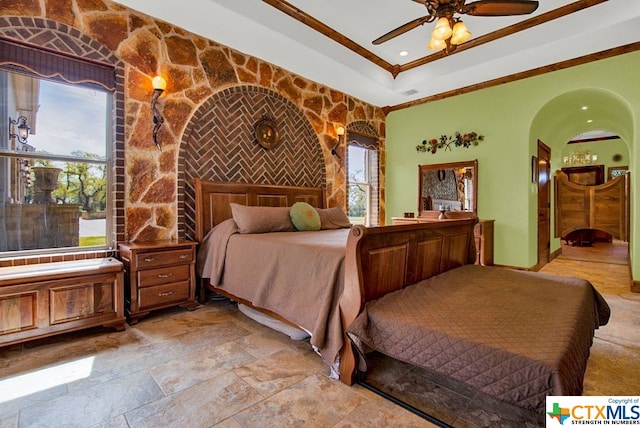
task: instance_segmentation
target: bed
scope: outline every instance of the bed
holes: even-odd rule
[[[196,179],[194,185],[196,206],[195,222],[196,238],[199,243],[200,297],[204,296],[204,289],[217,293],[311,334],[310,342],[342,381],[348,384],[354,384],[356,357],[345,331],[361,310],[360,276],[364,273],[370,282],[376,282],[379,292],[418,281],[454,267],[473,262],[475,255],[473,236],[474,219],[410,225],[365,228],[361,226],[308,232],[235,233],[231,208],[238,205],[264,207],[289,207],[297,202],[304,202],[324,210],[324,189],[204,181]],[[366,260],[354,255],[363,245],[372,252]],[[215,233],[218,237],[217,250],[204,252]],[[205,263],[218,266],[210,269],[202,268]],[[314,245],[313,240],[323,242],[321,249]],[[366,233],[367,240],[360,239]]]
[[[547,395],[582,395],[583,379],[595,329],[608,323],[610,307],[587,280],[486,266],[464,265],[376,298],[369,299],[347,333],[359,350],[360,359],[359,370],[366,371],[366,354],[373,350],[393,358],[452,378],[501,401],[543,414]],[[366,282],[364,296],[368,294]]]
[[[248,240],[253,249],[237,247],[231,251],[215,251],[216,256],[236,267],[219,270],[219,278],[204,278],[205,287],[312,334],[310,341],[343,382],[354,384],[358,369],[366,370],[366,351],[379,348],[385,354],[414,364],[432,368],[500,399],[528,409],[540,410],[546,395],[579,395],[595,328],[608,322],[609,309],[602,297],[585,281],[485,266],[475,266],[474,217],[421,223],[367,228],[359,225],[337,230],[338,235],[325,236],[325,232],[275,232],[255,236],[232,233],[228,242]],[[196,180],[197,231],[202,248],[212,227],[233,227],[231,204],[287,207],[301,200],[319,208],[324,205],[323,189],[317,189],[207,182]],[[324,282],[301,280],[309,271],[309,250],[331,269],[317,274]],[[254,271],[278,271],[265,281],[250,275]],[[318,250],[308,240],[330,241],[329,247]],[[306,286],[310,285],[315,294],[321,289],[321,297],[310,298]],[[414,355],[404,354],[407,343],[413,344]],[[427,314],[436,325],[429,325],[419,314]],[[447,314],[448,307],[459,311]],[[279,251],[294,253],[294,258]],[[265,242],[268,250],[260,249]]]

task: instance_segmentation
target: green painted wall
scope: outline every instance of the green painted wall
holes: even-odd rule
[[[477,159],[479,167],[478,190],[478,217],[495,219],[495,263],[502,265],[530,268],[537,263],[537,187],[531,183],[531,155],[537,155],[537,140],[541,140],[552,149],[552,170],[562,167],[562,151],[568,141],[577,134],[591,130],[604,129],[617,133],[628,150],[626,154],[631,172],[632,206],[631,210],[632,236],[636,236],[640,195],[640,184],[634,171],[640,144],[637,127],[640,122],[640,81],[634,71],[640,64],[640,52],[635,52],[588,64],[392,112],[387,116],[387,159],[386,198],[387,220],[408,211],[417,211],[418,189],[418,165]],[[434,154],[416,152],[415,147],[423,140],[457,132],[475,131],[485,136],[485,141],[469,148],[454,148]],[[634,280],[640,277],[640,244],[632,240],[630,248]],[[560,247],[560,239],[552,239],[551,252]],[[586,112],[581,109],[582,104],[591,107]],[[594,121],[587,123],[587,116]]]

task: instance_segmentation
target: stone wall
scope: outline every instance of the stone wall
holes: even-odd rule
[[[325,166],[328,206],[345,205],[345,167],[330,152],[336,141],[336,128],[356,121],[369,123],[381,139],[381,190],[384,191],[384,114],[382,109],[368,104],[335,90],[323,86],[276,66],[188,32],[180,28],[109,1],[93,0],[9,0],[0,2],[1,34],[5,37],[21,39],[20,24],[30,18],[34,26],[51,27],[51,23],[66,27],[76,37],[97,41],[124,64],[124,92],[123,133],[124,153],[116,152],[116,165],[124,171],[122,182],[115,184],[124,190],[124,213],[116,218],[116,229],[123,228],[122,236],[127,240],[143,240],[184,237],[184,207],[180,205],[184,197],[184,170],[181,165],[189,139],[186,131],[197,127],[194,114],[219,92],[239,86],[256,86],[280,96],[294,107],[315,134],[319,150],[304,155],[321,156]],[[159,100],[165,121],[159,135],[163,151],[156,149],[151,137],[152,119],[150,100],[152,92],[151,79],[159,73],[168,81],[167,89]],[[380,216],[384,219],[384,201],[380,200]],[[290,118],[282,116],[279,121],[287,122]]]

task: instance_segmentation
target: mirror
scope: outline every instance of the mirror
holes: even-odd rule
[[[418,210],[420,216],[425,211],[462,211],[477,212],[477,160],[470,161],[425,165],[419,165],[419,193]]]

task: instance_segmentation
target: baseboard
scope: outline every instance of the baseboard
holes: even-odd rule
[[[561,255],[562,253],[562,247],[561,247],[550,253],[549,259],[549,263],[550,262]]]
[[[513,266],[498,264],[494,264],[493,266],[497,267],[510,269],[514,270],[529,271],[536,271],[536,266],[538,265],[534,265],[534,266],[529,268],[525,267],[517,266]]]

